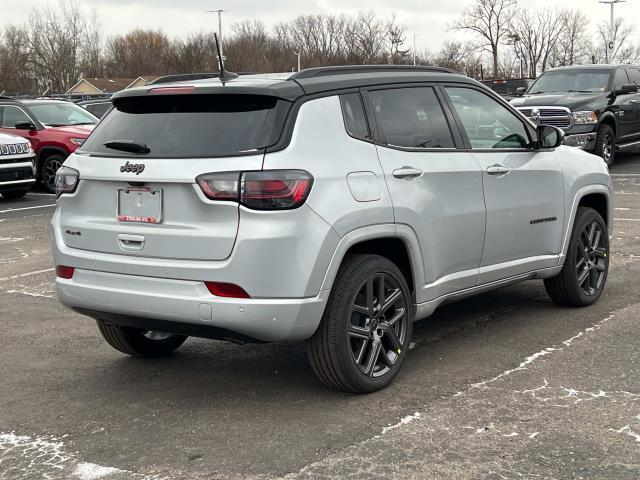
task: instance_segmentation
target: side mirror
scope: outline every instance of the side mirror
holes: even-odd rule
[[[517,87],[516,92],[516,96],[520,96],[518,97],[524,96],[527,90],[527,88],[525,87]]]
[[[537,145],[539,149],[554,148],[558,147],[563,144],[564,136],[564,131],[554,126],[542,125],[537,126]]]
[[[619,87],[621,88],[616,91],[616,94],[634,94],[638,92],[638,85],[632,84],[626,84]]]
[[[31,122],[27,121],[25,122],[18,122],[13,126],[18,130],[36,130],[36,126]]]

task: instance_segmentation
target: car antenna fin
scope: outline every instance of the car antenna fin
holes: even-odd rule
[[[226,71],[224,65],[224,59],[221,53],[220,47],[219,40],[217,33],[214,33],[215,45],[217,54],[219,70],[219,77],[220,81],[224,83],[226,81],[237,78],[238,74]]]

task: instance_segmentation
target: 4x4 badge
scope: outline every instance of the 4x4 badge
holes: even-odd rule
[[[133,164],[128,161],[125,164],[120,167],[120,171],[124,173],[127,172],[132,172],[138,175],[143,172],[145,168],[145,164]]]

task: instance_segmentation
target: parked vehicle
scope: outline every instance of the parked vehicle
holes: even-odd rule
[[[602,293],[607,277],[613,217],[611,180],[606,166],[598,157],[562,145],[563,131],[551,126],[534,126],[495,93],[468,77],[433,67],[319,67],[291,74],[201,80],[121,91],[113,97],[114,106],[82,147],[70,156],[57,175],[58,203],[51,225],[60,302],[94,319],[106,341],[121,352],[146,358],[169,354],[191,336],[239,341],[307,341],[310,363],[323,383],[349,392],[371,392],[392,382],[409,351],[413,321],[427,317],[443,303],[523,280],[544,279],[549,296],[560,305],[585,306],[594,303]]]
[[[614,162],[616,151],[623,151],[640,146],[640,96],[638,89],[640,82],[640,68],[636,66],[622,65],[583,65],[552,69],[542,74],[530,88],[524,97],[512,100],[513,105],[536,124],[557,126],[566,132],[565,144],[592,152],[601,157],[610,165]]]
[[[98,121],[98,118],[84,109],[70,102],[59,100],[14,100],[0,97],[0,132],[18,135],[29,140],[36,155],[36,177],[48,191],[54,192],[55,173],[69,155],[83,143]]]
[[[17,136],[0,133],[0,195],[7,199],[17,199],[23,197],[29,190],[35,181],[35,160],[34,153],[29,142]]]
[[[98,99],[86,100],[78,102],[78,104],[87,110],[98,118],[102,118],[108,111],[112,107],[111,100],[105,98]]]
[[[517,97],[522,96],[533,82],[533,80],[521,78],[523,79],[499,79],[482,81],[482,83],[500,95],[506,100],[509,101]]]

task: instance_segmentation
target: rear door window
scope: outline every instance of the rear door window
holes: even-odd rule
[[[260,150],[275,143],[281,134],[283,119],[290,103],[273,97],[254,95],[178,95],[127,97],[116,100],[114,108],[109,112],[83,145],[82,152],[126,156],[126,152],[110,149],[104,144],[115,141],[125,141],[145,145],[149,151],[148,155],[155,157],[209,157],[256,153]]]
[[[454,148],[454,142],[445,115],[433,89],[429,87],[411,87],[383,90],[370,91],[369,95],[375,113],[380,141],[391,146],[414,148]]]

